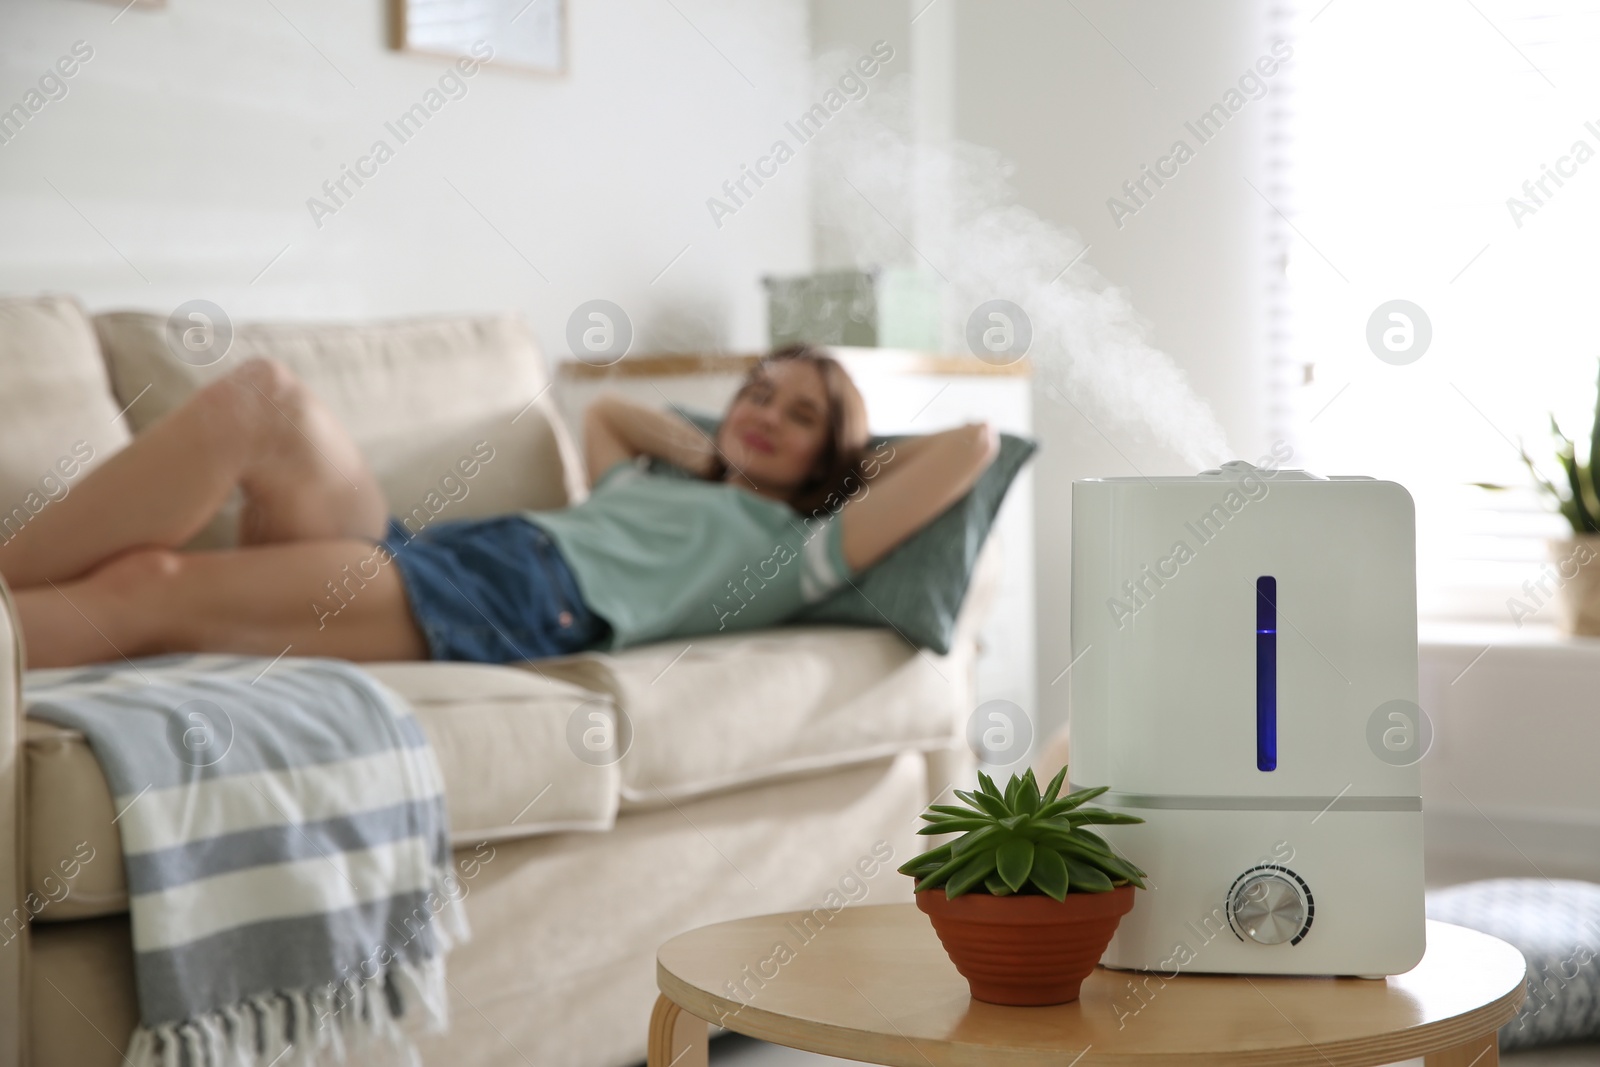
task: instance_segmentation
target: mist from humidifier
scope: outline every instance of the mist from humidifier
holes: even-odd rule
[[[1171,358],[1145,340],[1145,328],[1125,293],[1098,273],[1080,235],[1018,204],[1005,161],[993,150],[962,142],[918,144],[911,137],[909,78],[899,74],[835,115],[813,145],[814,222],[862,268],[899,264],[929,272],[938,286],[942,337],[965,350],[969,315],[983,303],[1002,298],[1024,309],[1033,336],[1027,354],[1046,397],[1062,396],[1100,428],[1130,430],[1174,452],[1196,468],[1214,467],[1231,456],[1220,424]],[[822,57],[815,68],[819,86],[829,84],[853,57],[841,52]]]

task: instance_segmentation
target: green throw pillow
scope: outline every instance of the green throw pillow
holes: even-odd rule
[[[943,513],[855,579],[826,598],[801,610],[789,623],[892,627],[913,644],[941,653],[948,653],[957,617],[978,556],[1006,493],[1020,470],[1038,447],[1032,439],[1001,433],[999,453],[971,490]],[[677,412],[714,437],[721,418],[676,407]],[[873,438],[869,450],[895,437]],[[660,470],[669,466],[652,459],[651,469]]]

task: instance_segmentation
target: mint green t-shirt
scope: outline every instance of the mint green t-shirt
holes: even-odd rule
[[[523,516],[548,532],[574,574],[585,603],[611,625],[612,635],[605,647],[616,649],[668,638],[773,626],[826,595],[852,576],[841,551],[839,518],[804,518],[785,504],[724,483],[649,473],[625,460],[605,471],[586,501],[562,510],[525,512]]]

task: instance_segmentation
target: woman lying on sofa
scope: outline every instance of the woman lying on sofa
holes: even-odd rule
[[[594,483],[588,500],[565,509],[432,524],[413,537],[388,511],[382,492],[348,434],[291,371],[274,361],[253,360],[204,388],[101,465],[0,548],[0,570],[14,592],[31,667],[54,667],[177,651],[328,656],[360,661],[427,659],[512,662],[701,633],[775,625],[872,565],[965,494],[996,455],[997,435],[982,423],[904,441],[870,455],[864,401],[841,364],[817,350],[794,345],[759,362],[740,387],[713,439],[679,416],[606,395],[586,410],[586,460]],[[237,487],[244,496],[237,549],[178,552],[211,520]],[[639,457],[653,457],[694,476],[648,472]]]

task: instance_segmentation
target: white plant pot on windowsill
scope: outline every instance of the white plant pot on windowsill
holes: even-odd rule
[[[1547,546],[1556,574],[1557,587],[1555,601],[1557,624],[1565,633],[1588,636],[1600,636],[1600,534],[1583,534],[1569,538],[1548,540]]]

